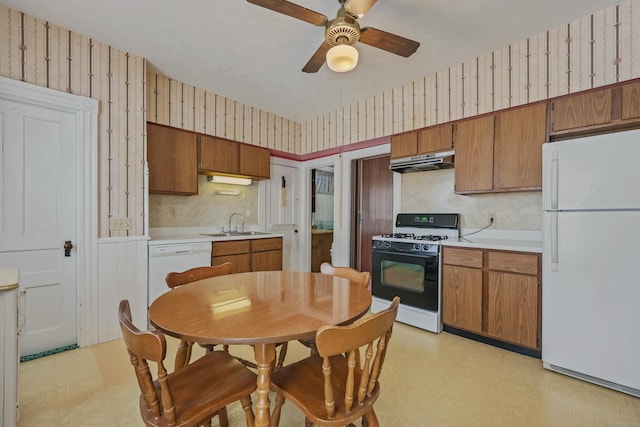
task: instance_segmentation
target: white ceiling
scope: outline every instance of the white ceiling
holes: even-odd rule
[[[379,0],[359,22],[362,27],[372,27],[419,41],[421,45],[413,56],[405,58],[360,43],[356,45],[360,54],[357,69],[347,73],[333,73],[325,65],[315,74],[302,73],[302,68],[324,39],[324,29],[240,0],[0,0],[0,3],[147,59],[152,66],[166,76],[290,119],[302,122],[476,57],[617,4],[620,0]],[[294,0],[295,3],[333,18],[339,7],[338,0]]]

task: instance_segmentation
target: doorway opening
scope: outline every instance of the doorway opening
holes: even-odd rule
[[[331,256],[333,240],[334,208],[334,166],[326,166],[311,170],[311,272],[320,272],[320,265],[324,262],[331,262]]]

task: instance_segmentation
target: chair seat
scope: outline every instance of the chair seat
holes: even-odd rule
[[[326,426],[343,426],[360,418],[371,409],[371,405],[377,400],[379,393],[379,383],[376,384],[370,396],[360,406],[355,403],[348,414],[345,410],[344,402],[345,388],[337,385],[333,390],[335,405],[335,414],[330,420],[327,416],[324,397],[324,391],[325,383],[322,366],[322,358],[314,355],[282,368],[272,375],[271,383],[272,389],[280,393],[287,399],[303,410],[307,418],[315,424]],[[343,355],[331,356],[332,377],[340,378],[346,377],[348,369],[347,360]],[[359,384],[362,370],[356,369],[354,377],[355,384]]]
[[[224,351],[215,351],[206,354],[201,358],[186,366],[176,373],[168,374],[167,381],[171,390],[176,414],[180,414],[174,426],[192,425],[192,420],[205,420],[210,417],[211,411],[221,409],[244,396],[250,395],[256,388],[256,375],[247,369],[233,357]],[[146,420],[147,425],[158,426],[168,425],[164,417],[159,419],[153,417],[141,396],[140,405],[142,418]],[[157,393],[161,391],[157,380],[153,382]]]

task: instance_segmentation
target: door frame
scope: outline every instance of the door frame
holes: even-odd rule
[[[76,186],[77,202],[76,209],[77,219],[76,230],[77,240],[74,244],[77,266],[76,270],[78,311],[76,325],[78,345],[82,347],[97,343],[99,319],[98,294],[97,241],[98,225],[98,112],[99,104],[98,100],[59,91],[0,76],[0,97],[7,100],[58,110],[74,114],[76,118]]]
[[[350,262],[350,254],[352,246],[352,236],[351,217],[353,213],[352,208],[351,192],[353,184],[352,179],[352,161],[361,159],[390,154],[390,142],[352,151],[346,151],[338,154],[306,161],[301,164],[302,183],[301,187],[300,228],[301,239],[299,249],[302,263],[301,267],[306,271],[310,271],[311,254],[311,170],[319,167],[334,166],[334,235],[332,251],[332,261],[335,265],[348,266]],[[393,182],[393,211],[395,216],[401,207],[401,174],[395,172]]]

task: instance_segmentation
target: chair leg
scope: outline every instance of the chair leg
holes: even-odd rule
[[[192,345],[194,344],[185,340],[181,340],[178,346],[175,361],[174,367],[174,371],[178,371],[188,365],[191,357]]]
[[[252,401],[250,396],[246,396],[240,399],[242,407],[242,408],[245,412],[246,419],[246,423],[247,427],[254,427],[255,423],[255,416],[252,407]]]
[[[274,370],[277,370],[283,367],[285,358],[287,353],[288,345],[288,344],[289,343],[285,342],[281,344],[281,347],[277,362]]]
[[[363,418],[362,419],[362,423],[363,427],[379,427],[380,425],[374,410],[372,407],[371,410],[364,414]]]
[[[281,413],[281,409],[284,403],[285,403],[285,399],[283,395],[277,392],[275,399],[275,405],[270,418],[270,427],[278,427]]]
[[[229,427],[227,412],[226,407],[225,407],[221,409],[220,409],[217,414],[218,415],[219,423],[220,427]]]
[[[309,419],[305,417],[305,427],[312,427],[313,425],[313,424]]]

